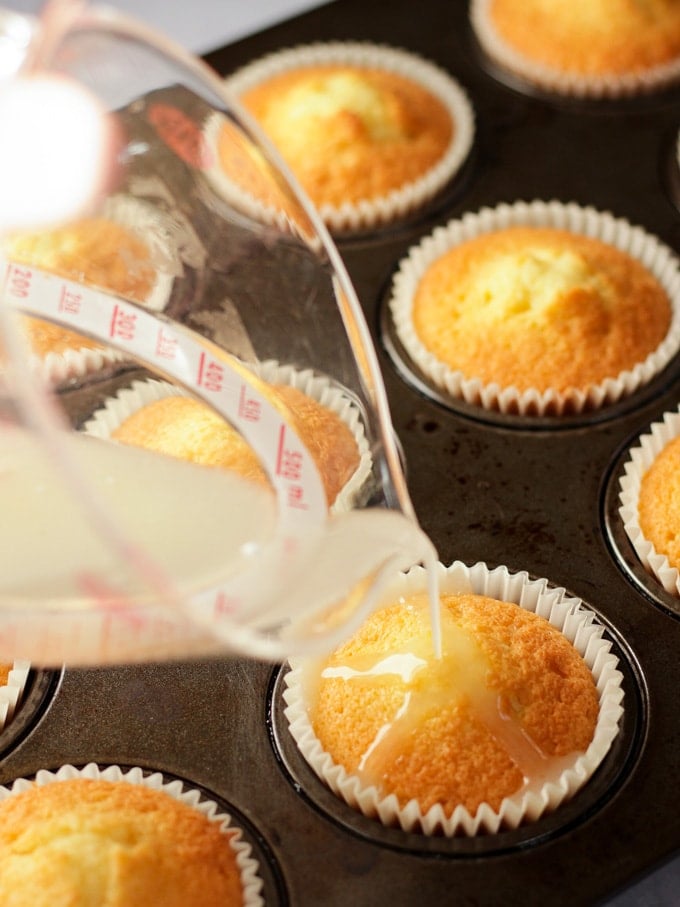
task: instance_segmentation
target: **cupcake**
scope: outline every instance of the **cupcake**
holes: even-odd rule
[[[40,771],[34,782],[20,781],[0,792],[0,900],[15,907],[67,904],[77,907],[94,904],[127,907],[146,907],[150,904],[214,907],[261,905],[261,882],[257,877],[257,864],[250,858],[250,847],[242,841],[240,830],[230,827],[230,817],[217,814],[216,803],[201,802],[196,791],[184,791],[180,782],[164,784],[161,775],[144,776],[139,768],[125,773],[113,766],[101,772],[93,764],[80,772],[68,765],[55,773]]]
[[[620,515],[627,535],[646,570],[655,577],[668,593],[680,597],[680,409],[664,414],[663,421],[652,424],[649,432],[641,435],[636,445],[632,447],[620,481]]]
[[[177,264],[170,250],[170,236],[162,228],[156,211],[138,201],[120,197],[109,199],[101,215],[82,219],[51,230],[33,234],[24,233],[13,236],[5,243],[5,254],[13,263],[34,266],[80,284],[108,292],[158,311],[163,309],[167,301]],[[73,374],[83,375],[121,357],[119,353],[71,329],[30,316],[22,316],[21,325],[39,369],[58,380]],[[74,300],[75,307],[82,302]]]
[[[409,251],[395,275],[390,306],[397,335],[410,358],[432,383],[453,397],[491,409],[528,415],[557,415],[600,407],[633,392],[660,371],[676,351],[680,340],[680,276],[674,254],[654,237],[611,215],[572,205],[536,202],[483,210],[440,227]]]
[[[453,177],[465,159],[472,142],[473,116],[464,92],[450,76],[432,64],[405,51],[370,44],[334,43],[299,47],[269,55],[243,68],[227,80],[227,88],[258,122],[333,232],[371,228],[404,216],[434,196]],[[219,191],[229,191],[229,183],[239,182],[243,155],[234,156],[233,131],[218,118],[208,124],[207,133],[217,162],[208,175]],[[272,196],[263,200],[266,206],[277,206]],[[257,191],[251,180],[248,190]]]
[[[30,662],[23,660],[17,660],[12,663],[6,663],[0,664],[0,732],[11,722],[20,703],[28,680],[30,669]]]
[[[519,5],[511,0],[473,0],[471,7],[471,22],[482,47],[489,57],[503,69],[545,90],[573,96],[616,97],[653,91],[676,81],[680,75],[680,9],[674,0],[651,0],[642,4],[631,0],[594,0],[586,4],[535,0]]]
[[[247,479],[266,484],[268,480],[259,458],[240,433],[209,406],[185,394],[175,386],[162,382],[136,382],[112,400],[85,425],[85,432],[204,465],[235,470]],[[296,430],[318,467],[329,507],[336,510],[349,508],[370,472],[370,455],[358,412],[349,400],[324,380],[266,363],[261,368],[269,383],[272,402],[289,415]]]
[[[197,188],[202,200],[211,209],[223,199],[234,209],[261,223],[274,225],[280,232],[296,235],[313,248],[319,247],[317,231],[304,207],[289,185],[282,182],[278,171],[262,153],[258,145],[233,122],[220,114],[213,114],[205,124],[206,143],[215,150],[208,158],[204,169],[205,183],[199,182]]]
[[[123,420],[111,433],[110,439],[207,466],[213,466],[236,471],[245,478],[267,484],[266,475],[254,451],[240,434],[214,410],[196,399],[172,394],[149,402]]]
[[[286,713],[294,739],[312,768],[340,797],[366,815],[410,831],[446,834],[492,832],[533,820],[574,794],[596,770],[616,735],[621,708],[620,672],[592,612],[542,581],[529,581],[526,574],[509,574],[503,567],[490,572],[481,564],[469,569],[458,563],[447,569],[440,566],[440,657],[436,655],[424,571],[420,568],[407,573],[357,633],[323,661],[296,660],[287,676]]]

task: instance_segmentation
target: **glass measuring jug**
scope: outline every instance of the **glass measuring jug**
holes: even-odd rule
[[[275,151],[210,70],[140,24],[105,9],[60,3],[48,5],[25,47],[24,68],[72,77],[99,98],[116,123],[115,180],[96,206],[72,223],[3,236],[2,372],[3,422],[0,444],[5,479],[4,538],[0,546],[0,656],[20,654],[37,662],[100,663],[234,651],[272,659],[332,646],[360,622],[393,572],[434,558],[433,548],[417,525],[403,475],[377,360],[359,302],[331,237]],[[238,448],[240,459],[257,460],[257,478],[117,440],[121,424],[141,411],[159,410],[166,401],[188,401],[194,417]],[[342,462],[339,439],[352,455]]]

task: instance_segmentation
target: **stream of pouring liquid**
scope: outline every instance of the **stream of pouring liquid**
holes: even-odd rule
[[[489,661],[473,636],[457,625],[448,614],[440,617],[442,651],[436,652],[427,636],[411,640],[407,649],[367,655],[357,655],[323,669],[321,676],[325,678],[335,677],[364,688],[394,684],[405,691],[402,702],[392,718],[380,727],[358,763],[357,770],[364,780],[380,789],[385,768],[396,760],[403,751],[403,746],[423,725],[424,719],[461,705],[468,710],[473,718],[482,724],[523,775],[523,789],[537,790],[548,781],[553,780],[573,764],[574,754],[558,757],[545,754],[523,729],[519,722],[504,705],[502,695],[488,684]],[[405,605],[424,608],[426,595],[409,598]],[[314,699],[314,671],[308,668],[306,681]]]

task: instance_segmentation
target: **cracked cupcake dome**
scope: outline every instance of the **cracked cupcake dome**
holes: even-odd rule
[[[473,116],[465,95],[452,77],[431,63],[404,51],[368,44],[336,43],[311,45],[275,53],[243,68],[227,80],[227,87],[257,120],[332,231],[368,228],[401,217],[431,198],[453,177],[467,155],[472,140]],[[225,126],[212,133],[222,173],[239,178],[232,163],[233,143]]]
[[[429,378],[456,398],[506,412],[543,415],[590,409],[616,400],[640,386],[665,365],[678,346],[678,273],[673,254],[654,239],[629,225],[588,209],[539,203],[489,209],[437,229],[411,250],[395,276],[390,304],[397,333],[408,354]]]

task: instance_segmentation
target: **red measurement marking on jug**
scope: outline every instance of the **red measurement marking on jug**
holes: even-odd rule
[[[239,418],[253,422],[259,421],[261,417],[262,409],[259,401],[248,394],[248,390],[246,385],[242,384],[239,396],[238,411]]]
[[[118,305],[114,305],[113,308],[109,326],[109,338],[125,341],[130,341],[134,340],[136,327],[137,317],[135,313],[127,311]]]
[[[21,268],[10,263],[6,269],[6,276],[5,281],[7,294],[18,299],[25,299],[29,294],[31,287],[32,270],[27,268]]]
[[[213,156],[207,144],[201,128],[189,117],[179,109],[170,105],[159,103],[155,103],[148,108],[147,117],[159,136],[172,151],[183,161],[194,168],[204,169],[213,165]]]
[[[299,481],[301,477],[302,467],[302,455],[300,451],[293,449],[287,445],[286,436],[286,429],[285,425],[281,425],[279,435],[276,466],[276,474],[281,476],[286,479]]]
[[[154,355],[161,359],[172,360],[176,358],[179,347],[179,342],[177,337],[170,335],[161,327],[158,332],[154,349]]]
[[[289,442],[285,425],[281,425],[280,429],[276,461],[276,475],[287,481],[286,494],[286,503],[289,508],[305,510],[309,507],[305,498],[305,490],[302,482],[304,459],[302,452],[294,443]]]
[[[287,502],[289,507],[306,510],[308,506],[305,500],[304,493],[304,486],[295,484],[289,486]]]
[[[222,390],[224,379],[224,368],[217,362],[208,358],[205,353],[201,353],[199,359],[198,370],[196,378],[197,387],[201,387],[213,392],[218,392]]]
[[[110,619],[139,631],[147,626],[147,619],[134,609],[134,604],[116,589],[103,580],[102,577],[82,570],[76,578],[82,591],[91,598],[92,602]]]
[[[82,300],[82,294],[75,292],[64,285],[61,291],[58,304],[58,311],[71,315],[78,315],[80,311]]]
[[[241,604],[241,600],[233,596],[228,595],[220,590],[215,597],[214,608],[214,616],[229,615],[234,615],[238,614]]]

